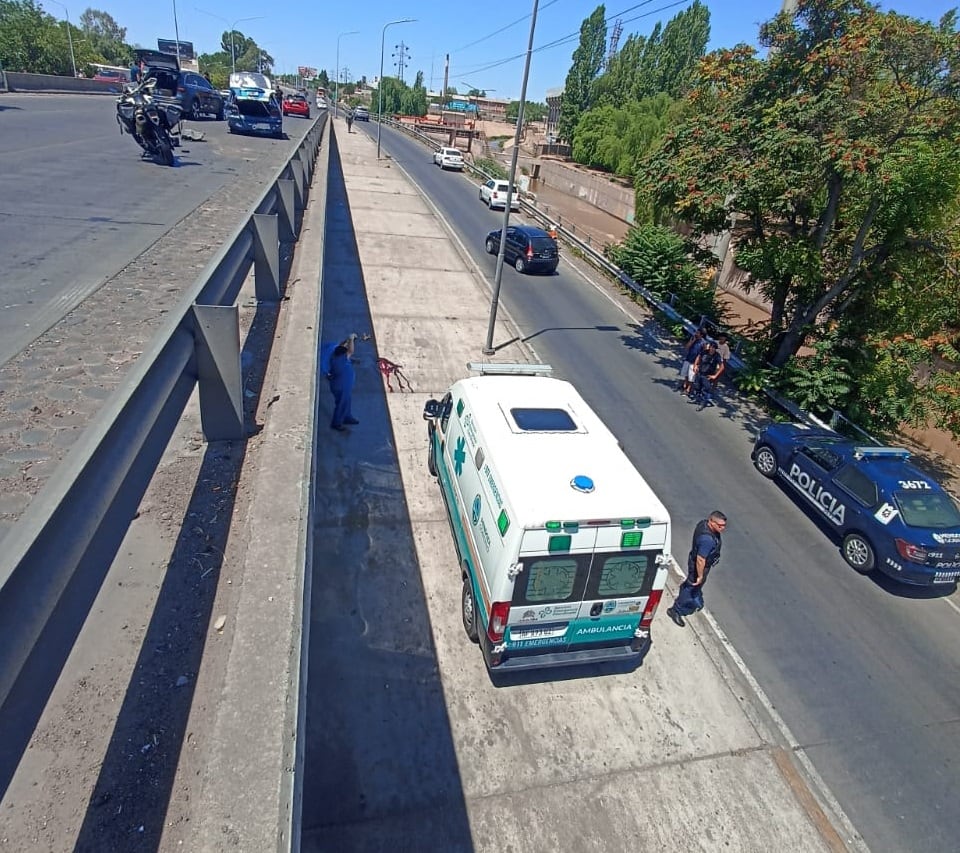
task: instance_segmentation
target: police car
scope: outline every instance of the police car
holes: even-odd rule
[[[850,566],[863,575],[877,569],[904,583],[920,585],[956,583],[960,575],[960,510],[941,486],[907,462],[910,453],[902,448],[862,446],[829,430],[818,430],[797,424],[772,424],[758,434],[751,457],[757,470],[767,478],[779,478],[835,530],[842,541],[842,555]]]

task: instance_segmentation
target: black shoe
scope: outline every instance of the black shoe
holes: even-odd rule
[[[331,429],[338,431],[347,431],[345,427],[343,425],[339,425],[331,424]]]
[[[349,425],[359,425],[360,421],[352,417],[348,417],[344,419],[343,423]]]
[[[677,613],[673,607],[669,607],[666,611],[671,620],[679,627],[685,627],[685,621],[681,615]]]
[[[697,407],[696,411],[702,411],[706,408],[708,404],[701,402]]]

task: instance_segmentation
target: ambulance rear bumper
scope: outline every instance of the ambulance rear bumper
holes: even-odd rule
[[[635,637],[631,643],[602,646],[596,646],[558,651],[523,651],[507,649],[500,653],[492,648],[486,635],[481,632],[481,645],[485,661],[491,673],[512,672],[548,668],[605,664],[611,664],[627,669],[638,667],[653,644],[649,632],[640,637]]]

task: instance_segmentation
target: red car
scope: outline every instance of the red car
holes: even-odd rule
[[[310,106],[308,101],[303,95],[297,94],[289,94],[283,97],[282,108],[282,112],[284,116],[289,115],[298,115],[306,118],[310,118]]]

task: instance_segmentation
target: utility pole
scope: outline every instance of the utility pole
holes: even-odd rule
[[[398,67],[398,78],[402,84],[404,81],[404,68],[409,62],[409,47],[402,41],[395,47],[396,53],[391,55],[395,60],[394,64]]]
[[[445,59],[443,82],[443,87],[441,95],[441,112],[447,96],[449,73],[449,54],[446,54]]]

